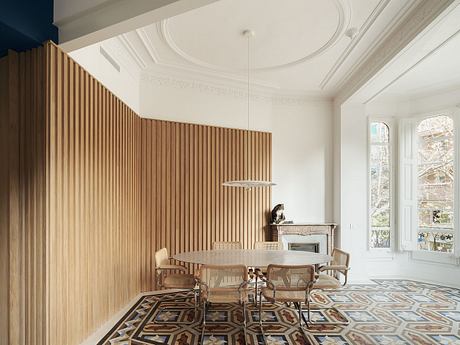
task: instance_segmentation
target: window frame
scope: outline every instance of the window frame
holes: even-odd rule
[[[396,179],[395,159],[397,158],[395,154],[397,145],[397,134],[396,122],[393,117],[375,116],[368,116],[367,129],[367,210],[367,227],[366,246],[368,251],[374,256],[388,257],[394,253],[396,244],[395,237],[397,235],[396,230],[396,210],[395,197],[397,180]],[[385,124],[389,130],[389,140],[388,144],[389,150],[390,187],[390,198],[389,202],[390,206],[390,246],[387,248],[374,248],[370,246],[372,222],[370,211],[371,207],[371,174],[370,170],[371,162],[371,123],[380,122]]]
[[[430,118],[440,116],[446,116],[452,118],[454,125],[454,199],[454,220],[453,224],[454,230],[454,253],[449,253],[445,252],[429,251],[418,249],[417,243],[415,243],[415,248],[408,251],[412,260],[422,261],[431,263],[460,265],[460,205],[460,123],[460,107],[455,108],[441,109],[424,113],[414,114],[408,117],[417,122],[415,128],[423,121]],[[417,219],[412,220],[417,224],[416,229],[417,233],[415,234],[417,239],[418,233],[418,186],[418,179],[417,182],[416,194],[417,206]],[[398,174],[398,193],[401,193],[402,183],[399,179]],[[401,211],[398,204],[398,212]],[[398,234],[402,230],[398,228]],[[416,149],[418,150],[418,140]]]

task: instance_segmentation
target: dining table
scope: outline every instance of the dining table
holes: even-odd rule
[[[305,251],[283,250],[246,249],[227,249],[225,250],[207,250],[184,252],[176,254],[172,257],[176,260],[188,263],[206,265],[244,265],[248,267],[255,267],[257,268],[266,267],[270,264],[285,265],[314,265],[326,263],[332,260],[331,256],[324,254]]]

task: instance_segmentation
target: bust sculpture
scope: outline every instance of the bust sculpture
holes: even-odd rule
[[[279,224],[283,223],[285,219],[284,212],[284,204],[277,204],[273,209],[271,213],[271,223],[274,224]]]

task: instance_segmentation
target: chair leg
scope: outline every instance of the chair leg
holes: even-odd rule
[[[163,324],[185,324],[189,325],[195,323],[196,321],[198,305],[198,300],[197,293],[198,293],[196,289],[192,289],[193,293],[194,304],[193,308],[191,307],[171,307],[159,308],[158,314],[165,310],[177,311],[190,310],[194,310],[194,316],[192,321],[191,322],[183,321],[172,322],[168,321],[162,321],[154,320],[154,323]],[[173,297],[169,299],[160,299],[160,303],[165,301],[174,300],[174,296],[178,293],[182,293],[184,291],[179,291],[181,292],[165,293],[164,296]]]
[[[310,297],[307,301],[308,316],[306,322],[308,327],[312,325],[340,325],[345,326],[349,325],[350,321],[350,319],[343,313],[335,307],[317,307],[311,308],[310,305]],[[311,321],[310,316],[310,311],[313,311],[311,310],[316,311],[325,310],[323,311],[331,310],[335,311],[338,315],[346,321],[338,321],[334,322],[324,321],[323,322],[319,321]]]
[[[206,310],[207,305],[206,301],[203,301],[203,310],[202,325],[202,329],[200,343],[202,345],[204,345],[204,336],[206,324]]]
[[[243,325],[244,339],[244,343],[247,344],[247,315],[246,304],[243,300]]]
[[[258,273],[256,269],[255,274],[255,287],[254,300],[254,304],[257,305],[258,288]]]
[[[261,332],[263,340],[263,343],[266,344],[266,336],[264,332],[263,324],[262,319],[262,294],[260,291],[259,298],[259,308],[258,312],[259,318],[259,325]]]
[[[306,342],[306,344],[310,344],[310,341],[307,333],[305,329],[302,325],[303,314],[302,313],[303,309],[302,308],[302,303],[300,302],[298,302],[298,312],[299,324],[298,324],[300,332],[301,332]],[[309,306],[307,302],[307,308],[309,314]],[[306,324],[306,327],[308,327],[308,324]],[[307,300],[308,302],[308,299]]]

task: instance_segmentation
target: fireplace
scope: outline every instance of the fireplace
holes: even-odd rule
[[[300,251],[304,251],[316,253],[320,253],[320,244],[319,242],[313,243],[308,243],[290,242],[292,243],[288,243],[288,250]]]
[[[326,223],[322,224],[270,224],[270,237],[272,241],[279,242],[285,250],[303,250],[331,255],[334,244],[334,233],[337,225],[333,223]]]

